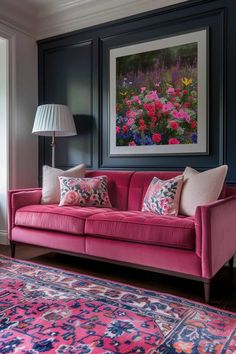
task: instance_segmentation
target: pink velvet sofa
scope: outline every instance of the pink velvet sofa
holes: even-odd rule
[[[14,258],[16,243],[22,243],[41,246],[86,257],[115,262],[169,274],[202,281],[204,285],[206,302],[209,301],[210,282],[213,277],[227,261],[233,262],[233,257],[236,251],[236,187],[225,187],[224,197],[211,204],[199,206],[194,217],[187,217],[180,215],[176,217],[161,216],[146,212],[140,211],[143,199],[148,186],[154,176],[164,179],[169,179],[182,172],[145,172],[123,171],[88,171],[85,176],[90,177],[107,174],[109,194],[113,208],[79,207],[75,206],[60,207],[56,205],[41,205],[41,188],[9,191],[9,237],[11,245],[12,254]]]

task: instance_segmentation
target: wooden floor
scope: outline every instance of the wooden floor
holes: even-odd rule
[[[54,266],[69,270],[92,275],[108,279],[114,280],[148,289],[156,290],[161,292],[165,292],[190,299],[204,303],[204,297],[203,284],[199,282],[171,276],[163,275],[152,272],[125,267],[97,261],[87,260],[74,256],[56,253],[48,250],[37,247],[18,245],[16,248],[16,258],[28,260],[46,265]],[[217,307],[236,312],[236,268],[224,267],[215,277],[212,283],[211,296],[210,304]],[[10,255],[10,251],[9,247],[0,245],[0,254]]]

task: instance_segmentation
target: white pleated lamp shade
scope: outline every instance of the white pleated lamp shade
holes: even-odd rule
[[[40,105],[37,109],[33,128],[32,133],[39,135],[46,136],[52,136],[53,134],[56,136],[70,136],[77,135],[76,129],[73,117],[68,107],[68,106],[57,104],[46,104],[44,105]]]

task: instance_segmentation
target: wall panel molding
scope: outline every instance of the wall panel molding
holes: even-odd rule
[[[236,183],[236,158],[233,133],[236,129],[236,120],[234,116],[234,100],[233,91],[236,74],[235,64],[236,54],[234,42],[236,34],[236,24],[233,14],[236,10],[236,3],[229,0],[193,0],[166,9],[153,11],[93,27],[45,40],[39,42],[39,56],[40,102],[46,102],[54,89],[58,98],[62,93],[55,89],[60,81],[55,81],[53,85],[49,83],[46,71],[55,70],[55,62],[48,60],[45,56],[47,52],[57,48],[58,52],[57,60],[61,60],[68,48],[87,41],[91,43],[89,56],[86,60],[90,60],[91,76],[87,83],[91,94],[91,110],[85,113],[81,106],[79,114],[87,114],[92,117],[93,123],[92,137],[93,143],[86,151],[90,153],[89,167],[105,169],[126,169],[153,170],[157,169],[168,170],[183,169],[187,164],[202,171],[225,163],[229,164],[228,182]],[[210,146],[209,155],[163,156],[159,156],[109,157],[108,125],[109,83],[109,49],[117,47],[197,30],[208,27],[209,33],[209,141]],[[40,165],[48,161],[48,148],[40,142]],[[77,53],[78,59],[85,55],[86,47],[81,46]],[[63,75],[67,75],[65,70],[71,59],[68,58],[62,69]],[[71,166],[75,161],[70,160],[66,166],[59,163],[61,167]],[[86,61],[78,61],[78,65],[86,67]],[[77,76],[77,84],[80,85],[80,78]],[[76,76],[78,69],[74,68]],[[78,150],[78,157],[82,152]],[[61,90],[65,89],[62,84]]]

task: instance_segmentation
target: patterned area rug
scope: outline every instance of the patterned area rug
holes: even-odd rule
[[[110,281],[48,267],[0,256],[0,353],[25,353],[29,354],[46,353],[86,354],[91,353],[119,354],[138,353],[152,354],[193,353],[231,354],[236,353],[236,314],[224,311],[174,296],[146,290]]]

